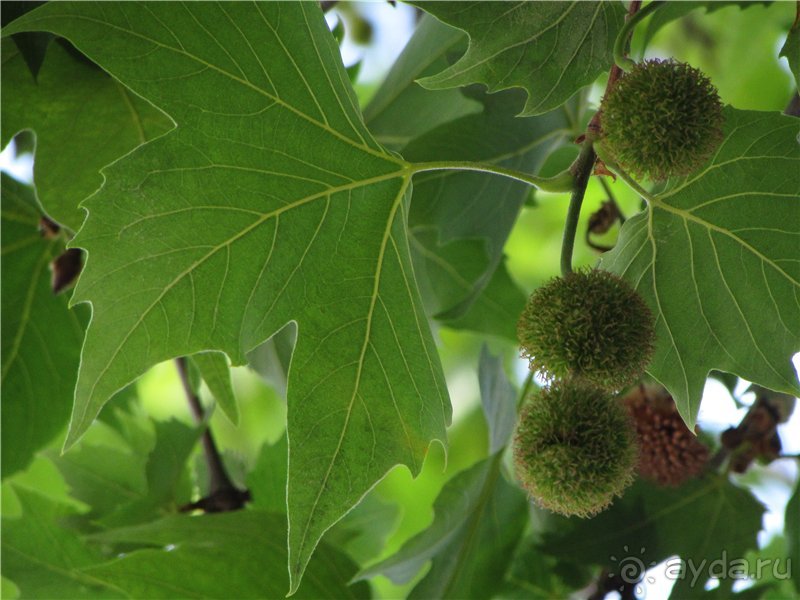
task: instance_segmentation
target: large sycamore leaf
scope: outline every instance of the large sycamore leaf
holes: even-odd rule
[[[145,101],[137,97],[99,68],[72,56],[58,43],[50,44],[38,75],[35,80],[18,49],[7,37],[3,40],[2,97],[2,144],[6,144],[9,138],[23,129],[35,130],[37,138],[34,174],[37,196],[48,216],[73,230],[78,230],[86,214],[77,205],[102,184],[100,169],[146,141],[164,133],[170,126],[169,120]]]
[[[618,32],[624,21],[625,11],[621,3],[585,1],[567,2],[493,2],[433,1],[412,3],[448,24],[465,30],[470,38],[469,49],[459,61],[436,75],[424,78],[420,83],[426,87],[434,89],[462,86],[474,83],[484,83],[492,92],[513,87],[523,87],[529,95],[522,114],[528,116],[547,112],[561,105],[582,87],[591,83],[613,63],[612,50]]]
[[[2,477],[7,477],[27,466],[36,451],[43,447],[65,428],[69,416],[84,330],[84,319],[74,311],[69,311],[65,296],[54,296],[51,290],[49,263],[64,249],[63,241],[42,239],[37,229],[41,215],[35,201],[33,188],[17,181],[2,173],[2,307],[0,311],[3,329],[2,342]]]
[[[105,169],[106,184],[84,204],[90,215],[74,243],[89,250],[88,264],[75,293],[77,301],[91,302],[93,314],[83,352],[67,446],[76,442],[111,395],[159,361],[204,350],[225,351],[234,364],[243,364],[247,353],[291,320],[300,329],[289,376],[289,474],[288,479],[289,557],[293,591],[320,537],[394,465],[402,462],[417,473],[431,439],[444,440],[450,409],[441,368],[413,279],[405,229],[411,166],[380,148],[365,128],[334,41],[315,3],[214,4],[140,3],[54,3],[25,15],[7,30],[47,30],[64,36],[121,82],[168,114],[178,126]]]
[[[625,222],[615,249],[604,256],[602,266],[628,279],[645,298],[656,318],[657,345],[655,355],[648,372],[669,389],[685,421],[693,429],[706,377],[711,369],[729,372],[772,389],[797,396],[800,390],[790,357],[800,349],[800,147],[797,140],[798,120],[778,114],[727,109],[724,141],[710,162],[690,177],[668,181],[663,191],[648,198],[649,209]]]

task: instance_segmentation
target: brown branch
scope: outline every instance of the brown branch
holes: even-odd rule
[[[181,507],[182,512],[201,510],[205,512],[223,512],[241,509],[251,498],[250,490],[241,490],[235,486],[228,475],[207,423],[205,428],[201,438],[210,480],[208,496],[202,498],[196,502]],[[204,411],[199,399],[192,388],[189,377],[187,361],[185,357],[180,357],[175,360],[180,379],[191,411],[195,419],[199,424],[203,425],[205,418]]]

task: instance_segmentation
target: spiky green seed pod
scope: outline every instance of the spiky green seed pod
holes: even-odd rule
[[[635,434],[627,412],[613,395],[578,382],[565,381],[556,383],[536,393],[522,411],[513,444],[515,469],[519,482],[542,507],[564,515],[591,516],[604,509],[632,483],[637,457]]]
[[[600,144],[623,169],[635,176],[643,176],[656,181],[692,173],[705,163],[721,142],[723,121],[722,104],[716,89],[703,73],[687,64],[670,60],[653,59],[638,64],[629,72],[622,76],[603,99],[600,107],[602,130]]]
[[[539,288],[531,295],[518,323],[518,335],[523,355],[529,359],[530,368],[549,378],[581,378],[601,388],[616,390],[636,381],[643,373],[652,356],[655,333],[652,314],[638,293],[619,277],[601,269],[570,273],[565,277],[558,277]]]

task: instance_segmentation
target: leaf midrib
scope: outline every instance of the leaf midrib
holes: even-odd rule
[[[272,218],[276,218],[286,211],[292,210],[314,201],[342,192],[378,183],[399,177],[405,178],[406,182],[410,181],[410,170],[405,162],[406,168],[402,170],[330,188],[295,201],[270,212],[265,213],[251,224],[223,242],[211,248],[211,250],[177,275],[158,295],[154,300],[140,315],[138,319],[131,327],[115,349],[109,356],[105,366],[95,378],[88,396],[90,400],[94,397],[97,386],[115,360],[122,348],[133,333],[167,293],[185,277],[193,272],[221,249],[229,246]],[[91,402],[80,403],[80,413],[76,412],[73,419],[75,429],[86,420],[86,414]],[[67,442],[73,441],[70,434]]]

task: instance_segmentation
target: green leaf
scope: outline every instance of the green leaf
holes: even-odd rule
[[[13,487],[23,508],[23,513],[20,518],[2,518],[2,562],[3,574],[17,585],[23,598],[100,598],[105,599],[122,597],[116,590],[113,582],[108,588],[97,579],[82,572],[81,569],[102,561],[102,557],[90,547],[75,533],[60,525],[63,520],[75,514],[72,508],[20,487]]]
[[[194,355],[190,358],[195,364],[217,403],[224,413],[233,424],[238,424],[239,414],[231,379],[230,369],[227,359],[223,353],[215,352],[202,352]]]
[[[151,520],[160,514],[174,512],[191,498],[191,482],[188,476],[187,462],[194,449],[201,434],[201,429],[187,426],[175,420],[155,423],[155,445],[149,455],[145,466],[146,494],[143,498],[129,502],[115,509],[113,513],[101,521],[105,527],[126,525]]]
[[[453,329],[463,329],[495,336],[501,336],[517,344],[516,324],[524,308],[526,297],[516,282],[512,280],[504,262],[501,262],[486,285],[476,298],[468,298],[469,307],[466,313],[462,314],[461,306],[457,306],[450,311],[437,315],[438,320],[444,325]],[[452,319],[449,314],[461,314]]]
[[[34,177],[38,198],[47,214],[57,222],[76,231],[84,220],[85,213],[77,205],[103,184],[100,169],[146,141],[164,133],[171,124],[165,116],[100,70],[73,57],[58,43],[50,44],[35,82],[23,58],[10,39],[3,39],[2,87],[8,92],[2,95],[2,144],[6,144],[9,138],[23,129],[33,129],[37,137]]]
[[[726,371],[774,390],[797,395],[800,391],[790,357],[800,349],[800,263],[797,252],[800,241],[800,150],[796,140],[797,122],[793,118],[771,113],[727,109],[724,142],[709,163],[688,178],[669,180],[663,191],[648,199],[649,209],[624,222],[616,247],[602,258],[602,266],[630,281],[647,301],[656,319],[657,345],[649,373],[668,388],[688,426],[693,429],[707,375],[711,369]]]
[[[483,344],[481,351],[478,372],[482,405],[489,430],[489,453],[493,454],[507,445],[515,428],[517,419],[517,393],[505,374],[502,357],[493,357],[490,353],[487,346]]]
[[[87,569],[86,573],[124,591],[132,598],[282,598],[289,584],[289,577],[286,569],[287,553],[285,544],[286,526],[284,516],[256,510],[241,510],[235,512],[212,514],[195,517],[177,516],[139,526],[111,531],[94,537],[100,541],[157,546],[133,551],[114,561]],[[341,553],[322,543],[309,564],[310,573],[293,598],[367,598],[371,595],[366,583],[347,584],[357,567]]]
[[[409,219],[415,272],[430,312],[449,321],[462,317],[489,283],[502,261],[504,244],[530,191],[526,184],[485,173],[445,171],[421,173],[415,178],[413,199]],[[550,153],[566,142],[572,124],[567,109],[532,118],[520,119],[514,116],[522,104],[522,92],[512,91],[493,95],[475,94],[485,104],[482,112],[454,120],[415,139],[403,149],[404,156],[411,161],[464,160],[487,162],[529,173],[536,173]],[[500,329],[494,333],[508,334],[514,327],[525,298],[521,291],[509,294],[496,294],[495,298],[508,298],[512,306],[491,306],[491,313],[501,313]]]
[[[800,21],[795,23],[788,33],[786,40],[780,51],[779,56],[786,58],[799,90],[800,88]]]
[[[402,148],[412,139],[442,124],[481,110],[481,104],[463,95],[459,90],[426,90],[415,81],[420,77],[433,74],[449,66],[448,57],[453,53],[460,54],[466,46],[465,36],[462,31],[444,24],[427,14],[420,22],[413,35],[394,64],[381,85],[364,110],[364,119],[370,130],[379,142],[390,148]]]
[[[681,18],[698,9],[704,9],[709,13],[731,6],[737,6],[741,9],[757,5],[769,5],[771,1],[737,0],[683,0],[679,2],[669,2],[660,7],[648,20],[642,38],[642,47],[646,48],[657,32],[665,25],[677,19]]]
[[[247,358],[248,365],[264,378],[280,397],[285,399],[287,395],[288,373],[297,337],[297,329],[295,323],[290,323],[277,332],[266,341],[248,353]]]
[[[564,560],[606,566],[610,573],[622,574],[621,570],[635,566],[646,568],[676,554],[683,560],[692,560],[695,566],[721,558],[723,552],[731,559],[744,557],[747,550],[757,548],[757,538],[764,508],[748,491],[734,486],[726,477],[713,475],[702,479],[696,479],[676,488],[664,488],[638,481],[606,511],[589,520],[561,519],[557,530],[545,535],[541,547],[550,554]]]
[[[63,241],[43,239],[37,230],[40,214],[35,201],[33,189],[2,173],[2,294],[1,315],[3,331],[2,340],[2,477],[7,477],[27,466],[36,451],[48,444],[66,425],[71,408],[84,328],[83,310],[69,311],[65,297],[52,295],[48,264],[63,250]]]
[[[518,2],[510,3],[449,1],[445,2],[412,2],[446,23],[467,31],[470,38],[469,48],[457,63],[437,74],[419,81],[424,86],[435,90],[483,82],[491,92],[516,87],[524,88],[529,96],[521,114],[527,116],[545,113],[561,105],[581,88],[591,83],[613,63],[613,45],[624,20],[625,11],[621,3],[580,1],[576,2]]]
[[[274,445],[265,444],[262,448],[255,466],[247,476],[247,489],[251,491],[253,507],[275,513],[286,513],[286,495],[288,448],[286,436],[282,436]]]
[[[395,583],[403,583],[411,580],[427,561],[432,560],[431,568],[410,594],[410,598],[491,598],[509,563],[527,522],[527,501],[523,491],[505,481],[500,471],[501,454],[496,454],[459,473],[446,484],[434,503],[434,520],[430,527],[406,542],[396,554],[360,572],[360,579],[384,573]]]
[[[375,492],[371,492],[350,512],[330,530],[326,533],[325,541],[334,547],[341,549],[359,563],[366,563],[374,560],[382,551],[389,535],[395,530],[401,511],[398,504],[382,500]]]
[[[443,441],[450,411],[442,370],[413,279],[405,228],[411,166],[383,150],[364,127],[335,43],[317,6],[311,3],[194,4],[191,11],[175,3],[90,4],[81,2],[49,4],[15,21],[6,33],[37,28],[63,35],[125,85],[173,117],[177,127],[105,169],[105,186],[85,204],[90,216],[73,243],[89,250],[90,258],[76,290],[76,301],[92,301],[93,315],[82,357],[67,447],[78,439],[113,393],[159,361],[205,350],[224,351],[235,365],[243,364],[247,353],[293,319],[299,330],[290,376],[288,404],[289,460],[288,497],[291,588],[293,592],[320,537],[392,467],[401,462],[417,474],[431,439]]]

